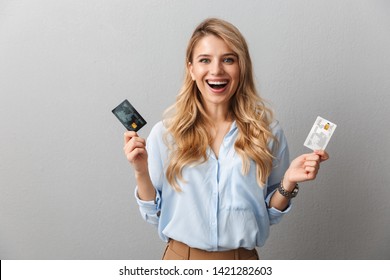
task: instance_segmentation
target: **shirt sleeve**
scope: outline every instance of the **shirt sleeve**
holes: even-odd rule
[[[282,129],[279,124],[280,123],[275,123],[272,127],[273,133],[277,140],[277,142],[272,142],[270,146],[271,152],[272,150],[275,157],[273,161],[273,168],[271,173],[268,179],[266,200],[265,201],[267,206],[269,206],[270,199],[277,189],[285,173],[289,166],[290,162],[289,155],[289,151],[286,138]],[[270,223],[271,225],[279,223],[283,216],[290,211],[291,207],[291,199],[287,207],[283,212],[273,207],[267,207]]]
[[[163,163],[162,152],[165,146],[163,142],[163,125],[161,121],[153,127],[147,140],[146,147],[148,154],[148,162],[149,174],[153,185],[156,191],[156,196],[155,200],[151,201],[147,201],[141,200],[138,196],[138,185],[135,189],[135,193],[134,193],[142,218],[149,223],[156,225],[158,225],[161,208],[161,193],[163,181],[164,172],[163,167]]]

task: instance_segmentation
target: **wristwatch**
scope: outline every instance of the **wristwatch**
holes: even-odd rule
[[[282,179],[278,187],[278,192],[285,197],[291,199],[289,198],[293,198],[297,196],[299,189],[299,187],[297,183],[296,183],[294,188],[291,192],[284,189],[283,184],[283,179]]]

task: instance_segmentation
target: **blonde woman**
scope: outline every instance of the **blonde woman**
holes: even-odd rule
[[[174,105],[167,110],[163,121],[156,124],[151,131],[147,142],[134,132],[126,132],[124,138],[124,152],[134,169],[137,183],[135,195],[143,217],[147,222],[157,225],[159,236],[168,243],[162,259],[259,259],[256,248],[264,245],[268,236],[270,225],[277,223],[291,208],[290,201],[298,192],[298,182],[315,179],[321,162],[328,159],[328,154],[324,151],[301,155],[290,163],[286,139],[278,122],[272,119],[272,114],[258,94],[255,88],[249,51],[244,38],[236,27],[223,20],[212,18],[204,21],[196,28],[188,44],[186,55],[186,71],[183,85]]]

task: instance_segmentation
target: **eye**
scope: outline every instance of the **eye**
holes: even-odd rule
[[[233,64],[235,61],[236,60],[232,57],[227,57],[223,59],[223,62],[229,64]]]
[[[210,59],[206,58],[202,58],[198,60],[200,61],[198,62],[203,63],[210,63]]]

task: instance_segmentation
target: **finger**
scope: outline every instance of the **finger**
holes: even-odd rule
[[[312,153],[305,157],[305,161],[314,161],[319,162],[320,160],[320,155],[318,155],[314,153]]]
[[[322,150],[318,150],[314,151],[314,153],[320,156],[320,161],[322,161],[320,162],[325,161],[329,159],[329,155],[326,151]]]
[[[125,144],[131,139],[134,137],[138,137],[138,134],[134,131],[126,131],[124,134],[124,144]]]
[[[146,146],[146,140],[142,138],[135,135],[128,133],[130,134],[125,134],[125,137],[124,150],[129,149],[133,144],[133,146],[137,146],[141,145]]]
[[[147,155],[147,151],[144,149],[140,148],[136,148],[126,155],[127,158],[130,163],[134,163],[138,157],[146,156]]]
[[[145,146],[146,146],[146,140],[143,138],[137,136],[137,137],[132,138],[135,139],[133,140],[141,143]]]
[[[305,159],[311,155],[313,154],[303,154],[299,156],[292,161],[298,163],[301,163],[307,160]]]
[[[305,161],[303,165],[305,167],[314,167],[319,166],[319,162],[317,161]]]
[[[317,173],[318,169],[315,167],[311,166],[307,166],[304,168],[307,173]]]
[[[306,179],[309,180],[314,180],[316,178],[317,172],[309,172],[309,170],[306,174]]]
[[[143,138],[135,137],[131,139],[125,144],[124,149],[125,154],[132,152],[134,149],[139,148],[144,149],[146,148],[146,144]]]
[[[127,143],[134,143],[132,144],[140,143],[145,146],[146,146],[146,142],[145,139],[137,136],[135,136],[130,139],[129,140]]]

